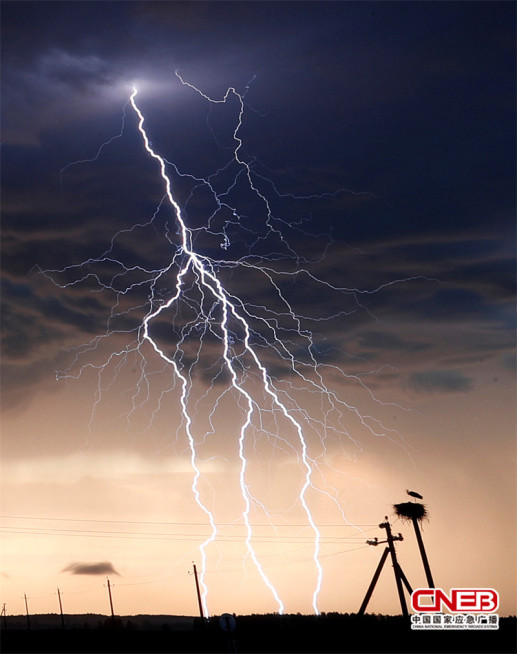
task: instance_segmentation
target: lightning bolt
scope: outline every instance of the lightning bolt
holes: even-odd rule
[[[302,449],[302,460],[306,471],[304,484],[300,494],[300,499],[310,525],[315,535],[314,560],[317,570],[317,584],[313,596],[313,608],[318,613],[317,599],[321,586],[323,571],[318,559],[320,535],[306,500],[306,491],[311,485],[312,468],[307,453],[307,447],[301,426],[290,414],[269,381],[267,371],[250,343],[249,327],[245,319],[230,300],[214,272],[210,261],[196,253],[192,247],[192,235],[182,217],[181,209],[172,194],[170,177],[167,177],[165,160],[151,148],[144,126],[144,118],[135,101],[137,91],[135,87],[130,99],[131,104],[139,119],[138,127],[143,139],[146,151],[159,163],[161,177],[164,181],[167,198],[174,210],[181,234],[181,250],[186,256],[186,261],[178,276],[176,293],[169,301],[147,316],[144,321],[143,338],[148,340],[157,354],[165,361],[173,366],[176,375],[180,378],[182,386],[181,402],[191,450],[191,461],[195,473],[193,485],[193,491],[199,506],[208,516],[212,530],[211,537],[201,545],[203,598],[204,608],[208,610],[206,604],[207,589],[204,580],[206,565],[205,547],[217,536],[217,530],[213,516],[200,498],[198,487],[200,472],[196,462],[196,449],[191,430],[191,420],[187,408],[186,399],[188,384],[186,377],[182,374],[174,360],[166,356],[149,334],[149,323],[166,309],[170,308],[180,297],[183,280],[190,268],[198,274],[201,287],[211,294],[222,309],[221,329],[223,334],[223,357],[231,376],[231,384],[236,391],[244,397],[247,408],[246,419],[241,428],[239,440],[239,457],[241,461],[240,486],[245,505],[243,516],[247,534],[246,543],[249,552],[262,578],[275,597],[280,614],[284,611],[284,605],[265,573],[252,546],[252,530],[249,518],[251,499],[246,482],[246,470],[247,462],[244,452],[245,437],[254,409],[252,397],[238,382],[238,376],[230,350],[230,336],[228,328],[228,321],[230,314],[240,324],[245,333],[244,342],[245,349],[250,355],[261,374],[265,390],[286,418],[296,428]],[[236,94],[241,104],[238,122],[234,135],[238,144],[234,152],[235,160],[246,168],[248,179],[252,188],[266,203],[269,218],[270,212],[268,203],[253,185],[249,166],[239,159],[238,152],[242,144],[237,134],[242,121],[242,114],[244,107],[242,97],[231,87],[223,101],[225,101],[230,91]]]
[[[220,100],[211,98],[176,74],[180,82],[211,104],[237,103],[237,117],[232,136],[234,144],[230,160],[207,179],[185,173],[154,149],[145,127],[145,118],[137,102],[138,91],[134,87],[124,111],[121,131],[99,147],[94,158],[73,162],[62,169],[61,174],[75,164],[95,162],[109,144],[123,136],[128,103],[138,119],[138,130],[147,156],[158,166],[164,196],[149,221],[118,232],[112,239],[110,246],[101,256],[58,270],[39,271],[63,289],[85,282],[116,294],[105,332],[77,350],[71,368],[57,376],[78,378],[87,367],[98,371],[98,380],[89,427],[90,431],[105,388],[104,376],[113,364],[116,376],[132,353],[139,363],[141,375],[131,399],[128,421],[152,396],[146,366],[145,343],[152,349],[165,370],[170,369],[179,389],[182,421],[186,434],[193,473],[192,486],[193,497],[209,523],[211,533],[200,546],[202,602],[208,616],[207,548],[218,539],[218,521],[202,493],[199,448],[202,441],[196,437],[190,399],[193,385],[192,368],[201,361],[203,340],[209,337],[221,343],[223,364],[230,386],[220,394],[209,417],[209,423],[226,393],[232,390],[242,414],[238,435],[239,480],[246,548],[259,575],[275,600],[279,614],[284,612],[284,604],[266,572],[253,545],[252,509],[258,507],[272,524],[272,518],[266,506],[253,492],[248,481],[249,447],[257,445],[253,435],[259,428],[273,447],[295,454],[302,480],[297,499],[312,534],[312,559],[314,567],[313,610],[319,614],[318,601],[324,573],[320,562],[321,536],[310,505],[310,494],[323,494],[338,510],[346,523],[350,524],[338,499],[337,490],[320,483],[329,438],[345,436],[359,450],[362,444],[344,428],[331,424],[332,418],[341,424],[344,413],[351,413],[373,437],[385,437],[405,447],[397,433],[344,400],[324,382],[326,371],[344,380],[356,382],[375,402],[379,402],[359,375],[348,375],[336,365],[318,363],[313,332],[303,327],[303,322],[330,320],[364,308],[359,301],[360,294],[371,294],[391,285],[419,278],[389,281],[375,289],[365,290],[334,286],[314,275],[280,230],[271,204],[257,184],[270,181],[254,170],[255,160],[247,161],[241,134],[248,84],[241,95],[231,86]],[[166,205],[173,211],[176,239],[168,222],[164,238],[173,250],[166,265],[155,269],[136,264],[129,267],[115,251],[116,238],[153,224],[157,216]],[[305,279],[324,290],[349,296],[356,305],[349,311],[341,311],[326,318],[297,315],[280,284],[283,280]],[[220,273],[225,270],[257,273],[269,286],[281,310],[244,300],[229,290]],[[115,331],[118,317],[143,311],[143,319],[129,333],[137,333],[133,341],[110,354],[102,364],[80,363],[82,357],[103,346]],[[227,260],[206,255],[196,243],[206,233],[216,237],[224,252],[232,247],[232,226],[250,237],[249,255]],[[156,325],[172,314],[180,319],[183,305],[196,316],[184,321],[172,355],[153,333]],[[253,228],[238,209],[231,193],[240,185],[264,208],[264,233]],[[189,225],[185,215],[187,207],[199,188],[206,189],[216,206],[202,227]],[[320,420],[295,399],[302,387],[312,396],[320,396],[324,416]],[[279,384],[268,369],[268,355],[271,351],[289,372],[291,378]],[[191,182],[191,189],[181,207],[168,171]],[[198,333],[199,347],[189,367],[184,355],[186,341]],[[122,299],[147,288],[145,299],[131,309],[123,309]],[[281,245],[259,261],[260,248],[273,236]],[[306,430],[319,435],[320,454],[311,455]],[[162,391],[147,427],[152,424],[168,391]],[[274,263],[289,259],[295,263],[295,270],[281,270]],[[290,439],[281,433],[280,420],[287,426],[283,430],[295,435]],[[344,189],[312,197],[337,196]],[[278,199],[283,197],[271,181],[270,186]],[[303,343],[304,360],[295,355]],[[118,272],[102,275],[102,266]],[[168,292],[171,275],[176,281]],[[80,372],[70,373],[77,363]],[[267,414],[271,421],[267,424],[263,417]],[[222,183],[225,175],[232,181]],[[220,226],[220,215],[226,217]]]

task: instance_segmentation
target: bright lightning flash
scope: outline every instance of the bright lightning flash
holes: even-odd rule
[[[277,215],[265,192],[269,188],[278,202],[284,198],[259,169],[256,161],[244,152],[242,132],[246,96],[229,87],[222,100],[209,97],[177,75],[179,81],[211,104],[237,106],[230,160],[208,178],[183,173],[155,149],[146,131],[144,115],[137,104],[138,90],[134,88],[128,103],[138,118],[138,129],[148,158],[156,163],[164,193],[148,226],[167,205],[173,213],[176,237],[168,224],[164,238],[173,251],[166,264],[156,269],[125,263],[114,247],[119,235],[130,236],[139,224],[114,235],[110,248],[99,257],[59,270],[42,271],[60,287],[92,282],[100,290],[116,294],[105,334],[95,338],[76,353],[77,375],[68,370],[59,377],[78,377],[86,367],[97,369],[99,378],[90,428],[104,388],[102,378],[112,364],[116,375],[131,352],[139,357],[142,375],[133,396],[128,419],[150,398],[150,375],[146,374],[145,363],[149,346],[165,370],[170,370],[179,389],[183,428],[187,437],[193,474],[192,487],[193,497],[210,525],[210,536],[200,545],[202,601],[208,615],[207,547],[218,539],[218,523],[209,502],[202,491],[199,446],[201,440],[195,431],[195,411],[191,407],[194,365],[200,364],[203,341],[217,342],[222,366],[212,379],[211,389],[225,377],[227,385],[214,403],[210,419],[225,396],[233,393],[240,415],[237,433],[242,520],[246,533],[246,548],[259,575],[270,592],[281,614],[285,605],[265,571],[253,542],[252,509],[260,509],[271,525],[273,521],[265,502],[252,490],[249,480],[249,448],[255,449],[259,430],[273,447],[293,453],[299,467],[301,481],[296,501],[312,534],[312,558],[314,569],[312,608],[317,613],[324,572],[320,561],[321,535],[311,508],[311,498],[321,494],[337,508],[344,521],[348,523],[336,489],[324,484],[321,469],[331,437],[348,438],[354,447],[362,448],[341,421],[347,413],[374,437],[386,437],[400,444],[399,436],[343,399],[323,378],[326,372],[355,383],[374,400],[378,402],[359,376],[349,376],[333,364],[319,362],[313,333],[303,325],[308,321],[334,320],[347,313],[364,309],[358,299],[361,293],[380,291],[341,288],[319,279],[296,253],[294,248],[280,230],[281,224],[295,228]],[[297,314],[282,285],[298,281],[317,285],[322,291],[348,297],[350,308],[329,317],[308,317]],[[136,310],[121,308],[124,298],[144,289],[146,298],[137,306],[144,314],[137,327],[129,331],[137,336],[120,350],[110,353],[103,364],[78,364],[80,357],[98,348],[115,330],[116,319]],[[222,272],[258,275],[262,289],[267,283],[276,309],[244,299],[244,295],[230,290]],[[235,239],[239,250],[245,236],[251,240],[246,254],[222,259],[206,253],[206,236],[219,241],[219,247],[230,253]],[[188,224],[197,192],[209,197],[213,207],[204,223]],[[174,348],[160,344],[156,327],[168,321],[178,338]],[[318,418],[298,400],[302,386],[311,398],[318,397],[324,418]],[[74,162],[64,168],[96,161],[113,141],[124,136],[127,104],[120,133],[102,144],[93,158]],[[172,180],[189,180],[191,187],[186,199],[179,200]],[[281,382],[270,370],[273,359],[287,371],[288,381]],[[187,345],[197,333],[200,344],[189,365],[186,354]],[[99,272],[93,272],[94,266],[118,269],[108,280]],[[238,210],[235,190],[246,193],[246,208]],[[257,219],[249,216],[261,208],[264,216],[261,229],[255,227]],[[151,419],[151,423],[168,392],[163,391]],[[290,260],[292,267],[283,271],[277,263]],[[274,238],[275,248],[263,253]]]

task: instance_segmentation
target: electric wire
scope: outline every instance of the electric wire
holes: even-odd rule
[[[206,523],[196,522],[181,522],[130,520],[96,519],[82,518],[64,518],[40,516],[0,515],[0,519],[18,519],[37,520],[60,521],[67,522],[71,521],[76,522],[93,522],[123,524],[135,524],[189,526],[206,526]],[[318,524],[319,527],[344,527],[348,528],[365,527],[378,527],[377,523],[354,524],[336,523]],[[306,528],[307,524],[292,523],[280,525],[271,525],[267,523],[260,524],[254,523],[250,526],[257,527],[295,527]],[[240,526],[239,523],[231,522],[217,522],[218,526]]]
[[[58,529],[52,530],[48,529],[25,527],[11,528],[0,527],[0,533],[6,534],[54,536],[90,537],[122,539],[158,540],[196,542],[206,537],[205,535],[152,533],[128,532],[111,532],[95,530],[65,529]],[[261,536],[253,539],[257,543],[284,543],[301,542],[311,544],[311,536],[287,536],[279,537],[275,535],[270,537]],[[345,538],[337,537],[322,537],[321,542],[325,544],[348,542],[353,542],[359,539],[364,540],[364,536],[349,537]],[[245,535],[241,536],[218,536],[215,541],[220,542],[238,543],[245,541]]]

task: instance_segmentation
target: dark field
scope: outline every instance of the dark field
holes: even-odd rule
[[[237,616],[233,633],[222,630],[219,617],[213,617],[205,625],[190,617],[156,616],[133,616],[111,619],[101,616],[65,616],[65,629],[62,629],[60,616],[31,616],[31,627],[29,631],[24,616],[8,617],[7,630],[2,630],[1,652],[50,653],[78,652],[83,653],[145,653],[158,652],[181,653],[225,652],[250,653],[384,653],[481,653],[492,654],[516,652],[516,617],[500,618],[500,630],[482,631],[411,631],[409,622],[398,616],[356,615],[330,613],[317,616],[293,615],[259,615]]]

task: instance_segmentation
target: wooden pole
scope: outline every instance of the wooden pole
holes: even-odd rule
[[[57,589],[57,593],[59,602],[60,614],[61,618],[62,628],[65,629],[65,624],[63,610],[62,604],[61,595],[59,587]]]
[[[380,524],[379,527],[385,529],[387,534],[388,545],[391,556],[394,572],[396,584],[403,616],[408,618],[408,611],[402,585],[400,570],[396,555],[394,543],[389,522],[388,522],[386,516],[386,522]]]
[[[27,625],[27,629],[29,630],[31,629],[29,611],[28,604],[28,600],[26,594],[24,594],[25,605],[26,607]]]
[[[431,572],[423,541],[420,530],[417,518],[412,518],[412,520],[417,540],[420,552],[422,559],[427,581],[429,588],[434,588],[435,586],[433,578]]]
[[[109,597],[110,606],[111,612],[111,617],[113,621],[114,619],[114,611],[112,598],[110,582],[109,578],[107,576],[107,585]]]
[[[201,597],[199,584],[197,570],[195,563],[193,563],[193,568],[195,580],[197,596],[200,615],[201,618],[204,623],[204,615],[202,601]]]
[[[366,609],[370,599],[379,577],[387,557],[390,550],[389,547],[386,547],[382,555],[369,587],[366,594],[362,604],[359,610],[358,615],[363,615]]]
[[[405,586],[410,596],[412,594],[413,590],[402,569],[399,564],[399,572],[401,579]]]

